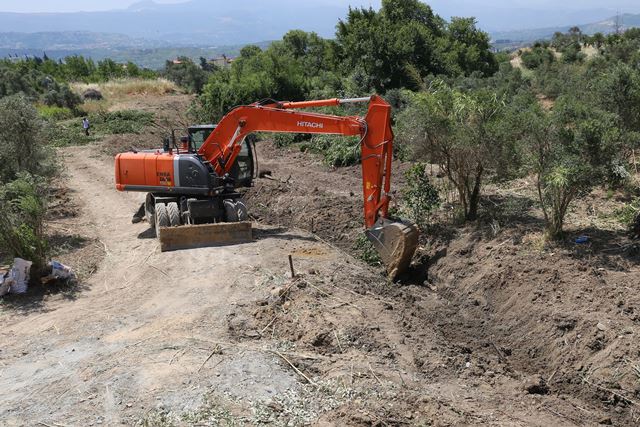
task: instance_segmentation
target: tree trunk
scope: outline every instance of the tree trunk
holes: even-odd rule
[[[476,220],[478,215],[478,209],[480,198],[481,182],[483,169],[480,165],[475,180],[474,187],[468,198],[469,199],[468,210],[466,214],[466,219],[470,221]]]

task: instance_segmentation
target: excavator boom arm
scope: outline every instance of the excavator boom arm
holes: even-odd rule
[[[366,227],[372,227],[380,217],[386,218],[388,212],[393,136],[390,123],[390,106],[381,98],[375,95],[369,98],[362,98],[342,100],[334,99],[317,101],[256,104],[236,108],[225,116],[200,148],[199,154],[212,164],[219,176],[229,172],[241,148],[241,143],[248,134],[255,132],[306,133],[315,134],[329,134],[360,137],[365,223]],[[350,116],[339,116],[302,111],[296,109],[339,105],[347,103],[369,101],[368,111],[366,117]]]

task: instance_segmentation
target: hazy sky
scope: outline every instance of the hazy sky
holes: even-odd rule
[[[553,0],[432,0],[425,0],[427,4],[432,4],[437,11],[440,5],[446,4],[450,6],[454,4],[461,9],[461,15],[467,14],[465,8],[471,11],[480,9],[484,6],[505,9],[521,8],[532,9],[562,9],[567,10],[604,9],[613,10],[618,9],[622,12],[637,12],[640,8],[640,0],[565,0],[561,2]],[[138,1],[135,0],[0,0],[0,11],[11,12],[58,12],[106,10],[124,8]],[[380,4],[380,0],[303,0],[309,3],[336,5],[371,5],[375,7]],[[159,3],[180,3],[182,0],[155,0]],[[210,0],[214,5],[216,1],[229,1],[227,0]],[[264,0],[268,1],[278,1],[276,0]]]

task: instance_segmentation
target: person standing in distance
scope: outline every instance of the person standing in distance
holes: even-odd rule
[[[87,117],[84,117],[82,121],[82,125],[86,136],[89,136],[90,123]]]

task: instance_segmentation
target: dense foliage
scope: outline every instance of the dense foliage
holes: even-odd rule
[[[0,161],[3,166],[0,170],[0,246],[3,252],[8,251],[11,255],[28,259],[34,262],[35,269],[43,266],[46,260],[47,248],[47,241],[44,234],[43,223],[46,210],[46,186],[43,181],[54,173],[51,157],[44,145],[43,123],[38,114],[27,98],[22,95],[14,95],[0,99]]]
[[[363,8],[350,9],[346,18],[338,23],[335,41],[324,39],[315,34],[294,29],[264,50],[256,46],[246,46],[229,68],[213,68],[209,73],[208,82],[202,89],[196,114],[199,119],[217,120],[233,106],[249,103],[265,98],[293,100],[341,95],[354,96],[405,88],[416,90],[423,88],[425,79],[433,75],[456,77],[473,75],[489,77],[498,70],[497,60],[490,50],[488,35],[477,29],[473,19],[454,18],[450,23],[435,15],[429,6],[417,0],[383,0],[381,9],[377,11]],[[167,75],[176,67],[167,64]],[[188,82],[187,87],[196,86],[193,82]]]

